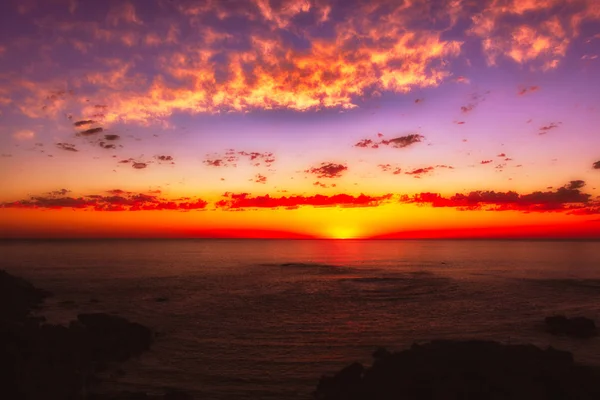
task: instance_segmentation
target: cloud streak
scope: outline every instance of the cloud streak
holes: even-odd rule
[[[101,211],[160,211],[164,210],[181,211],[200,210],[205,209],[208,203],[201,199],[180,199],[170,200],[160,197],[156,194],[134,193],[118,189],[109,190],[104,194],[98,194],[76,197],[70,197],[64,196],[71,191],[62,189],[43,196],[33,196],[29,199],[12,202],[0,203],[0,208],[39,209],[55,210],[66,209],[71,209]]]

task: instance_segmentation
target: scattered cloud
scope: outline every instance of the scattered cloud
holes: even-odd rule
[[[535,92],[539,90],[539,86],[522,86],[520,87],[519,88],[518,95],[522,96],[523,95],[530,93]]]
[[[342,174],[348,170],[348,166],[341,164],[324,162],[318,167],[313,167],[305,171],[307,173],[316,175],[319,178],[338,178],[342,176]]]
[[[600,169],[600,161],[596,161],[598,162],[593,163],[593,169]]]
[[[172,156],[168,155],[156,155],[155,158],[160,162],[169,162],[173,163],[174,159]]]
[[[468,113],[472,111],[472,110],[477,106],[473,104],[469,104],[465,106],[461,106],[461,112],[464,113]]]
[[[99,144],[99,146],[105,149],[116,149],[116,145],[114,144],[110,144],[103,141],[100,141]]]
[[[550,131],[550,130],[558,128],[562,123],[563,122],[553,122],[548,125],[543,126],[539,128],[539,132],[538,133],[539,135],[543,135]]]
[[[433,171],[435,169],[433,166],[429,166],[429,167],[414,169],[410,171],[405,172],[405,174],[410,175],[416,178],[420,178],[421,176],[426,175]]]
[[[402,169],[400,167],[394,166],[388,163],[389,164],[379,164],[378,167],[384,172],[390,172],[395,175],[401,174],[402,173]]]
[[[421,142],[424,138],[424,136],[417,134],[410,134],[408,135],[399,137],[388,140],[382,140],[382,144],[391,146],[397,148],[404,148],[417,143]]]
[[[76,152],[78,151],[75,146],[74,144],[60,142],[55,145],[60,149],[67,151]]]
[[[366,148],[373,148],[375,149],[381,146],[390,146],[396,148],[404,148],[420,142],[426,138],[419,134],[411,134],[390,139],[382,139],[383,135],[379,133],[377,135],[381,140],[377,141],[370,139],[363,139],[356,143],[353,147]]]
[[[276,160],[274,154],[271,152],[259,152],[237,151],[233,149],[229,149],[223,154],[216,153],[207,155],[207,157],[204,161],[205,164],[217,167],[227,167],[231,166],[236,167],[238,162],[242,159],[244,159],[252,165],[257,167],[263,165],[269,168]]]
[[[119,140],[120,138],[120,136],[115,134],[107,134],[109,135],[104,135],[104,139],[108,141],[112,141]]]
[[[267,177],[260,174],[256,174],[256,176],[252,179],[250,180],[256,183],[258,183],[265,184],[267,181]]]
[[[482,159],[481,164],[488,164],[493,162],[493,160],[483,160]]]
[[[326,184],[319,181],[317,181],[312,184],[315,186],[317,186],[323,188],[333,188],[337,186],[335,183],[330,184]]]
[[[132,165],[133,168],[136,169],[145,169],[148,165],[147,163],[143,162],[133,162]]]

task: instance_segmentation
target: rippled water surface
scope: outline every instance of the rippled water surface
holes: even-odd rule
[[[353,361],[370,362],[370,353],[379,346],[400,350],[413,342],[437,338],[478,338],[549,345],[573,351],[578,361],[600,364],[600,339],[580,340],[550,337],[538,325],[549,314],[585,315],[600,321],[600,242],[560,241],[423,241],[299,240],[108,240],[100,241],[38,241],[0,242],[0,268],[24,277],[56,294],[46,302],[44,313],[51,322],[65,323],[81,312],[111,312],[152,327],[159,335],[152,351],[122,367],[124,372],[114,377],[114,385],[152,391],[168,385],[183,388],[204,399],[308,399],[322,373],[332,373]]]

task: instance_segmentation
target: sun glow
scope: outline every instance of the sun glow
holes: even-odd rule
[[[327,237],[333,239],[352,239],[359,238],[360,236],[356,229],[352,227],[341,227],[337,226],[329,230]]]

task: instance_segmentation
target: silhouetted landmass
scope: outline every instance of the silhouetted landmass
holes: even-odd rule
[[[568,318],[562,315],[558,315],[556,316],[546,317],[545,320],[546,328],[549,333],[556,335],[563,335],[580,338],[589,338],[597,335],[598,334],[596,326],[594,321],[585,317],[578,317]]]
[[[117,316],[99,313],[91,314],[81,314],[67,326],[44,324],[42,318],[31,317],[31,311],[39,306],[50,293],[34,287],[28,282],[0,270],[0,398],[15,400],[59,399],[64,400],[106,400],[145,399],[150,397],[144,393],[93,394],[99,381],[95,374],[123,361],[138,356],[149,349],[154,336],[149,328]],[[174,389],[166,389],[163,396],[150,398],[166,400],[188,400],[193,397]]]
[[[331,377],[324,376],[320,381],[313,397],[322,400],[408,400],[426,399],[430,400],[487,399],[551,400],[573,399],[584,400],[600,399],[600,372],[595,368],[575,364],[571,353],[550,348],[544,350],[532,345],[509,345],[488,341],[434,341],[421,345],[415,344],[408,350],[392,353],[382,348],[373,354],[375,361],[369,369],[356,362]]]

